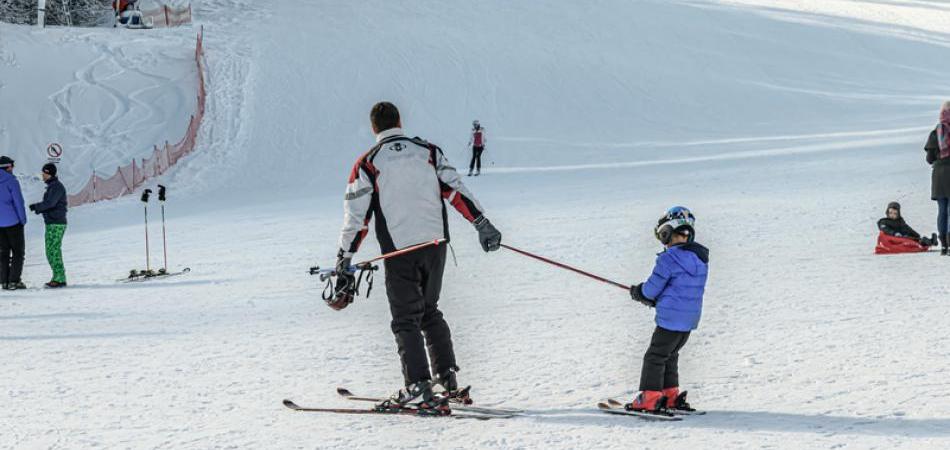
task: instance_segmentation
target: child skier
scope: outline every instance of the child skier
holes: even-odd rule
[[[649,348],[644,356],[639,391],[632,403],[625,405],[628,410],[646,412],[660,412],[664,410],[694,411],[686,401],[686,392],[679,392],[678,360],[680,351],[686,343],[692,330],[696,329],[700,320],[704,292],[708,271],[708,249],[695,242],[694,216],[687,208],[678,206],[669,209],[660,219],[655,229],[655,235],[666,249],[656,257],[656,264],[650,277],[645,283],[632,286],[630,293],[634,300],[656,309],[656,325]]]
[[[892,202],[887,205],[886,217],[880,219],[877,223],[880,233],[875,253],[901,253],[926,251],[931,247],[939,244],[936,232],[930,237],[923,237],[906,223],[901,214],[901,205],[897,202]]]

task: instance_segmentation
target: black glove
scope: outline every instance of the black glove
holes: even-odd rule
[[[502,236],[500,232],[492,225],[488,219],[483,216],[481,216],[474,221],[474,226],[478,232],[480,244],[485,252],[495,251],[500,248]]]
[[[327,301],[328,306],[335,310],[341,310],[347,307],[354,299],[356,279],[354,273],[348,271],[351,264],[351,257],[344,257],[342,249],[338,254],[335,270],[337,278],[334,288],[334,297]]]
[[[643,294],[642,289],[642,284],[632,285],[630,289],[630,294],[632,299],[649,307],[656,307],[656,301],[648,298]]]
[[[335,271],[338,276],[342,276],[348,274],[352,277],[354,275],[348,270],[352,264],[352,257],[345,257],[341,249],[337,257],[337,262],[335,266]]]
[[[35,212],[36,206],[36,204],[33,204],[29,205],[29,207],[30,210]]]

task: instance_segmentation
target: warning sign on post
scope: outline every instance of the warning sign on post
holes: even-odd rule
[[[63,148],[60,144],[56,143],[50,143],[47,149],[48,162],[57,164],[61,162],[63,152]]]

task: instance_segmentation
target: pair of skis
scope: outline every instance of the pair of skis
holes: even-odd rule
[[[458,419],[486,420],[511,418],[524,414],[523,410],[504,408],[496,408],[480,407],[459,403],[453,398],[450,402],[451,411],[447,414],[441,414],[426,410],[422,410],[413,406],[406,406],[384,410],[379,410],[368,408],[339,408],[303,407],[288,399],[283,400],[283,405],[292,410],[302,412],[317,412],[347,414],[374,414],[407,415],[419,417],[444,417]],[[387,399],[380,397],[362,397],[354,394],[346,388],[338,388],[337,393],[344,398],[351,401],[375,403],[381,403]],[[463,389],[467,393],[468,388]]]
[[[183,275],[189,273],[191,269],[189,268],[184,268],[183,270],[175,272],[168,272],[164,269],[160,269],[156,271],[150,270],[136,271],[138,270],[131,270],[129,276],[125,278],[116,280],[119,282],[129,283],[136,282],[142,282],[154,279],[161,279]]]

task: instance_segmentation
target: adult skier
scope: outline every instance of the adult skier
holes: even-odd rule
[[[925,146],[926,160],[932,167],[932,199],[938,203],[938,235],[942,246],[941,255],[950,255],[950,100],[942,104],[939,122],[935,129],[931,132]]]
[[[708,270],[708,249],[695,242],[694,216],[687,208],[678,206],[669,209],[660,219],[654,231],[657,238],[666,249],[656,257],[656,264],[650,277],[645,283],[631,286],[630,296],[636,301],[656,309],[655,328],[650,345],[643,359],[639,391],[632,403],[626,405],[627,409],[636,411],[653,412],[669,409],[692,411],[686,400],[686,392],[679,393],[678,355],[700,320],[704,293]]]
[[[27,222],[23,196],[19,182],[13,174],[14,160],[6,156],[0,156],[0,281],[4,290],[27,289],[21,279],[24,262],[25,246],[24,227]]]
[[[52,271],[52,279],[44,285],[48,288],[61,288],[67,286],[65,269],[62,254],[62,242],[67,226],[67,211],[68,199],[66,189],[57,177],[57,166],[52,163],[46,163],[42,169],[42,177],[47,186],[43,197],[43,201],[29,206],[30,210],[43,215],[45,224],[45,243],[47,259]]]
[[[474,175],[476,176],[480,175],[481,163],[481,158],[486,142],[485,131],[477,119],[473,123],[473,129],[468,146],[472,149],[472,157],[469,169],[468,176],[472,176],[474,170]]]
[[[500,249],[501,234],[486,218],[481,207],[461,181],[458,173],[449,163],[440,148],[420,138],[410,138],[404,135],[398,109],[390,102],[380,102],[371,109],[370,118],[377,143],[357,160],[350,175],[344,198],[344,222],[340,236],[336,270],[338,277],[335,298],[328,303],[331,308],[342,309],[352,302],[354,276],[349,270],[353,256],[368,232],[369,222],[375,217],[376,236],[382,252],[387,253],[422,243],[449,238],[445,200],[475,226],[482,247],[486,252]],[[448,412],[448,399],[459,392],[456,376],[458,370],[449,328],[438,305],[446,256],[446,245],[434,245],[384,260],[386,288],[392,316],[391,326],[401,360],[405,386],[376,407],[380,410],[416,405],[421,411],[440,415]],[[444,391],[433,393],[434,385],[440,385]]]

